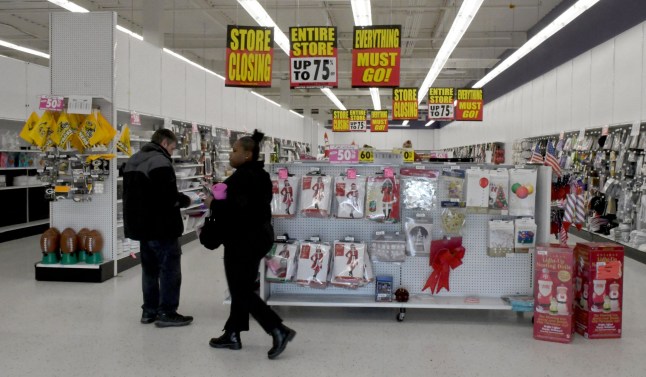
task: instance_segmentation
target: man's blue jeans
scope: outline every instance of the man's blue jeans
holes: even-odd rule
[[[142,269],[142,286],[144,301],[143,310],[148,313],[171,314],[176,312],[179,305],[180,289],[182,277],[181,272],[181,258],[182,252],[178,239],[171,239],[169,240],[161,240],[141,241],[140,246],[140,254]]]

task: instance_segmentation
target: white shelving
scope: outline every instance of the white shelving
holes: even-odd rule
[[[37,263],[36,266],[42,268],[62,268],[69,269],[67,268],[76,269],[100,269],[100,265],[94,264],[87,264],[83,263],[73,264],[66,264],[64,265],[59,263],[55,264],[49,264]]]
[[[0,191],[7,190],[22,189],[31,188],[35,188],[48,186],[48,184],[43,184],[32,185],[16,186],[0,187]]]
[[[26,149],[13,150],[9,149],[0,149],[0,152],[15,153],[44,153],[42,150]]]
[[[10,170],[35,170],[38,168],[36,167],[0,167],[0,171],[5,170],[9,171]]]
[[[49,219],[44,219],[46,220],[41,220],[24,223],[18,224],[2,227],[0,227],[0,233],[27,228],[29,227],[47,224],[49,223]]]
[[[194,187],[186,189],[179,190],[179,192],[187,192],[200,190],[202,187],[200,186],[198,187]]]
[[[198,208],[204,204],[202,203],[198,203],[191,205],[185,208],[180,209],[184,211],[188,210]]]
[[[175,164],[174,166],[177,168],[186,168],[199,167],[203,166],[203,164],[199,164],[195,163],[197,164]]]
[[[185,180],[196,179],[203,178],[206,176],[202,175],[194,175],[196,176],[181,177],[177,177],[177,180]]]

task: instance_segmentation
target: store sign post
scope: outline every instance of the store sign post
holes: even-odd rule
[[[393,113],[392,120],[418,120],[418,105],[417,98],[418,88],[395,88],[393,91]]]
[[[337,40],[336,27],[320,26],[322,27],[290,27],[290,88],[338,88],[337,62],[338,57],[337,48]]]
[[[333,121],[332,128],[333,132],[350,132],[349,110],[333,110]]]
[[[370,113],[370,126],[371,132],[388,132],[388,110],[372,110]]]
[[[444,121],[453,120],[454,118],[454,88],[430,88],[428,95],[428,120]]]
[[[367,132],[367,110],[354,110],[349,110],[349,123],[350,131],[355,132]]]
[[[271,87],[272,70],[273,62],[274,34],[273,27],[265,27],[243,26],[228,25],[227,32],[226,67],[225,86],[232,87]]]
[[[455,115],[455,120],[464,121],[483,121],[483,107],[484,103],[483,98],[483,93],[482,89],[457,89],[457,101]]]
[[[397,87],[400,83],[401,34],[401,25],[386,25],[384,26],[355,26],[353,36],[352,65],[352,87]]]

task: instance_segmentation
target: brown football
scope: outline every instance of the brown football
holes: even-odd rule
[[[97,230],[93,230],[89,232],[86,244],[86,252],[91,253],[101,252],[103,245],[103,239],[101,234]]]
[[[62,231],[60,238],[61,248],[62,253],[69,254],[76,252],[77,248],[77,236],[74,230],[70,228],[67,228]]]
[[[86,248],[87,238],[90,231],[90,230],[86,228],[82,228],[77,234],[77,247],[81,250],[85,250]]]
[[[51,253],[55,252],[58,248],[59,242],[59,236],[56,231],[51,228],[44,232],[41,236],[40,240],[40,244],[41,250],[45,253]]]

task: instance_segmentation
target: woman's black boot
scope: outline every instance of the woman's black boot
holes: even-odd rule
[[[274,359],[280,355],[285,349],[289,341],[293,340],[297,332],[281,324],[269,333],[273,339],[273,346],[268,352],[268,359]]]
[[[224,334],[218,338],[212,338],[209,343],[210,346],[214,348],[228,348],[234,350],[238,350],[242,348],[241,340],[240,339],[239,332],[230,331],[226,329]]]

